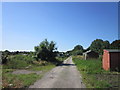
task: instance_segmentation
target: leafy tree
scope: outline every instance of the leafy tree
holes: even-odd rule
[[[80,45],[76,45],[73,50],[83,50],[83,47]]]
[[[90,46],[90,49],[100,54],[104,53],[103,52],[103,49],[108,49],[110,45],[109,42],[110,41],[104,41],[101,39],[97,39],[93,41]]]
[[[65,52],[68,54],[71,55],[81,55],[82,54],[84,49],[83,48],[81,45],[76,45],[73,50]]]
[[[110,48],[110,44],[109,41],[105,40],[107,41],[104,41],[103,46],[104,49],[109,49]]]
[[[35,49],[36,59],[46,60],[47,61],[51,61],[55,58],[56,54],[55,50],[56,50],[58,49],[54,46],[56,45],[55,42],[51,41],[52,42],[48,42],[46,38],[45,40],[40,43],[39,46],[35,46],[34,49]]]
[[[111,49],[120,49],[120,40],[116,40],[112,42],[110,46]]]

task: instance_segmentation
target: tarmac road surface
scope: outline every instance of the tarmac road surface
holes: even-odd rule
[[[41,79],[37,81],[32,85],[28,88],[85,88],[85,86],[82,81],[82,78],[80,74],[72,60],[72,57],[70,57],[66,59],[63,63],[63,64],[54,68],[50,71],[45,74],[42,79]]]

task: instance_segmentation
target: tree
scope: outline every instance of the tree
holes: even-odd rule
[[[3,51],[1,56],[2,60],[2,64],[6,64],[8,60],[8,55],[9,57],[10,53],[8,50],[4,50],[6,51]]]
[[[34,49],[35,49],[36,59],[46,60],[47,61],[51,61],[55,58],[56,54],[55,50],[56,50],[58,49],[54,46],[56,45],[55,42],[51,41],[52,42],[48,42],[46,38],[45,40],[40,43],[39,46],[35,46]]]
[[[116,40],[112,42],[110,46],[111,49],[120,49],[120,40]]]
[[[103,49],[108,49],[110,45],[109,41],[104,41],[101,39],[97,39],[93,41],[90,46],[90,49],[100,54],[104,53],[103,52]]]
[[[83,50],[83,47],[80,45],[76,45],[73,50]]]
[[[81,45],[76,45],[73,50],[69,51],[68,51],[70,55],[81,55],[82,54],[84,49],[83,48]]]
[[[110,48],[110,44],[109,41],[105,40],[107,41],[104,41],[103,45],[104,43],[103,48],[105,49],[109,49]]]

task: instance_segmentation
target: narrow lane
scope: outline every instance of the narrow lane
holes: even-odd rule
[[[41,79],[34,83],[34,85],[32,85],[28,88],[85,88],[85,86],[82,82],[82,80],[81,76],[72,60],[72,57],[70,57],[66,59],[62,65],[57,67],[53,69],[49,72],[45,74],[45,76]]]

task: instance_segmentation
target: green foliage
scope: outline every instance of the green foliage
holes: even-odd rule
[[[28,64],[31,64],[34,59],[35,58],[33,58],[29,55],[14,55],[16,56],[12,56],[11,60],[15,60],[24,61]]]
[[[109,40],[108,42],[107,40],[103,42],[103,49],[109,49],[110,47],[110,45]]]
[[[6,88],[23,88],[27,87],[32,84],[38,79],[41,78],[41,75],[38,75],[34,73],[28,74],[22,74],[16,75],[11,73],[11,68],[10,70],[6,69],[8,70],[4,69],[3,70],[3,75],[2,79],[3,81],[3,85],[2,86]],[[11,83],[11,87],[10,85]]]
[[[80,45],[76,45],[73,50],[83,50],[83,47]]]
[[[71,55],[82,55],[84,49],[83,48],[81,45],[76,45],[73,50],[65,52],[68,54]]]
[[[8,50],[4,50],[6,51],[2,52],[2,57],[1,55],[2,60],[2,64],[6,64],[9,58],[8,55],[9,57],[10,53]]]
[[[8,62],[8,64],[3,66],[3,68],[18,69],[19,69],[27,67],[29,65],[24,61],[16,60],[12,60]]]
[[[81,59],[74,56],[73,59],[73,60],[81,74],[82,74],[82,79],[84,83],[85,83],[88,88],[105,88],[114,87],[114,86],[119,84],[117,83],[118,84],[114,83],[112,82],[118,82],[118,77],[119,73],[118,72],[114,72],[106,71],[102,69],[102,61],[101,59],[97,59],[91,60],[93,59],[85,60]],[[115,79],[112,79],[113,78]]]
[[[80,71],[84,71],[89,74],[95,74],[103,72],[103,70],[101,66],[102,66],[102,64],[101,60],[96,59],[92,60],[94,59],[90,60],[91,59],[87,60],[81,60],[77,58],[74,60],[74,61],[78,67],[78,68]]]
[[[35,59],[28,55],[12,55],[14,56],[9,56],[9,60],[6,65],[3,66],[3,68],[17,69],[24,68],[28,66],[30,63],[31,65],[34,60]]]
[[[55,67],[56,66],[52,64],[48,64],[44,66],[42,66],[32,65],[31,68],[27,69],[29,70],[36,71],[42,71],[39,75],[35,73],[27,74],[12,74],[13,71],[17,69],[3,69],[2,75],[3,73],[2,82],[3,85],[2,86],[6,88],[23,88],[27,87],[31,85],[37,80],[41,78],[45,73]],[[8,85],[13,84],[10,86]]]
[[[111,49],[120,49],[120,40],[116,40],[112,42],[110,46]]]
[[[35,49],[36,59],[42,59],[40,60],[50,61],[54,60],[54,59],[56,55],[55,51],[54,50],[58,49],[54,46],[56,45],[53,41],[49,42],[48,43],[47,39],[46,39],[40,43],[39,46],[35,46]]]
[[[30,68],[30,70],[37,71],[48,71],[55,67],[55,65],[48,63],[50,64],[48,64],[44,66],[39,66],[35,65]]]
[[[90,48],[91,50],[96,52],[100,54],[100,56],[103,52],[103,49],[109,49],[110,45],[109,41],[104,41],[101,39],[97,39],[95,40],[91,43]]]
[[[68,57],[56,57],[57,60],[62,61],[66,60]]]
[[[30,74],[27,75],[27,74],[22,75],[24,74],[17,75],[19,80],[22,81],[23,81],[24,88],[25,87],[27,87],[32,84],[39,78],[42,76],[38,75],[37,75],[34,73]]]

